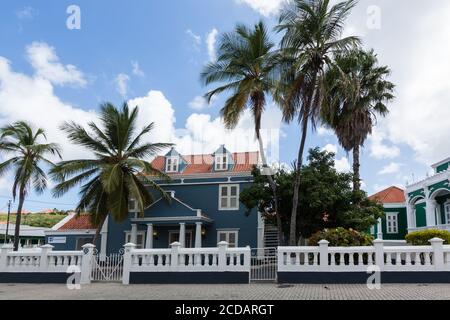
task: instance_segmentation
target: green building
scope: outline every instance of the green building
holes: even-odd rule
[[[403,240],[406,234],[414,231],[428,229],[437,229],[450,230],[450,157],[433,165],[434,174],[427,178],[409,185],[403,190],[397,187],[391,187],[379,192],[370,198],[376,200],[382,203],[385,209],[386,217],[380,220],[377,225],[371,229],[371,233],[378,238],[389,240]]]

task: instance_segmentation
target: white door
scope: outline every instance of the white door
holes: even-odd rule
[[[169,248],[171,244],[175,242],[179,242],[179,231],[170,231],[169,234]],[[188,248],[192,248],[192,231],[186,231],[185,234],[185,247]]]

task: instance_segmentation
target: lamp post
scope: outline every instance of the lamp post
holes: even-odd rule
[[[6,231],[4,239],[4,244],[7,244],[7,240],[9,231],[10,212],[11,206],[11,200],[9,200],[8,203],[8,209],[7,220]]]

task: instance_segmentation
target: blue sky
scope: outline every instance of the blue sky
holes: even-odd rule
[[[2,1],[0,6],[0,125],[23,118],[45,128],[50,139],[63,145],[66,158],[89,155],[70,145],[56,128],[62,121],[72,119],[84,123],[94,118],[100,102],[109,101],[118,104],[130,99],[141,107],[142,123],[155,121],[157,128],[153,140],[177,142],[181,151],[190,149],[208,152],[222,142],[224,133],[219,116],[223,96],[207,107],[199,97],[207,91],[199,82],[199,74],[204,64],[210,60],[220,33],[231,31],[237,22],[252,24],[263,18],[270,27],[275,26],[277,10],[284,0],[177,0],[159,1],[137,0],[130,2],[106,0],[88,1],[24,1]],[[446,34],[441,25],[433,23],[450,17],[450,6],[443,0],[437,0],[426,8],[421,7],[419,1],[368,1],[362,0],[349,19],[346,32],[361,35],[367,47],[372,47],[379,53],[380,61],[393,69],[392,79],[397,83],[397,98],[390,116],[380,121],[375,133],[368,141],[362,155],[362,173],[366,190],[370,193],[389,185],[403,185],[415,175],[415,180],[425,175],[430,164],[450,155],[447,139],[450,115],[448,111],[448,87],[445,77],[450,68],[447,62],[441,63],[444,55],[450,52],[448,45],[432,40],[441,38]],[[274,131],[280,129],[279,152],[279,162],[292,163],[298,149],[299,129],[296,123],[288,125],[280,123],[280,116],[276,106],[269,106],[263,124]],[[308,145],[337,151],[338,169],[348,170],[352,159],[337,146],[336,139],[324,129],[309,134]],[[27,204],[25,209],[33,211],[45,208],[71,208],[78,201],[75,191],[60,199],[53,199],[48,192],[41,196],[30,195]],[[66,26],[67,6],[77,4],[81,10],[81,30],[69,30]],[[0,213],[3,209],[10,192],[10,179],[4,176],[0,181]],[[380,28],[370,29],[367,25],[373,3],[379,8]],[[251,120],[246,114],[237,129],[251,131]],[[237,144],[235,151],[254,147]],[[427,50],[431,44],[443,47],[435,51]],[[272,147],[278,141],[269,139],[268,146]],[[231,137],[237,137],[239,133],[224,132]],[[400,9],[409,8],[408,15]]]

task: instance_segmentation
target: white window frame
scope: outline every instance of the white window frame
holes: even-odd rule
[[[215,155],[215,171],[227,171],[228,169],[228,155],[226,154]]]
[[[386,213],[386,230],[387,234],[398,234],[399,232],[399,224],[398,226],[399,221],[398,216],[399,214],[395,212],[389,212],[391,213]],[[391,226],[388,225],[391,223]]]
[[[447,200],[444,204],[444,215],[446,220],[445,224],[450,224],[450,200]]]
[[[185,248],[193,248],[192,244],[193,242],[193,231],[191,230],[185,230],[185,238],[188,234],[189,236],[189,242],[186,242],[186,238],[185,241]],[[168,247],[170,248],[171,243],[171,239],[174,234],[178,234],[181,232],[178,230],[169,230],[168,242],[169,240]],[[179,239],[179,236],[178,237]]]
[[[238,184],[223,184],[219,186],[218,203],[218,207],[219,211],[235,211],[239,210],[239,205],[240,185]],[[236,204],[235,208],[230,206],[231,201],[232,198],[236,198]],[[236,186],[236,196],[231,196],[231,189]],[[227,188],[227,194],[226,196],[222,196],[222,190],[223,188]],[[226,206],[222,206],[222,198],[226,198],[227,200],[227,204]]]
[[[237,248],[239,244],[238,239],[239,233],[239,229],[229,230],[218,229],[217,232],[217,242],[221,242],[220,237],[221,234],[225,234],[225,241],[228,242],[230,248]],[[230,236],[230,234],[235,234],[235,243],[230,245],[230,240],[229,242]]]
[[[144,231],[137,231],[136,234],[137,235],[136,238],[139,239],[139,236],[142,236],[142,243],[136,243],[136,249],[144,249],[145,247],[146,236],[145,238],[146,232]],[[125,244],[131,242],[131,231],[126,231],[125,234]]]
[[[135,213],[139,211],[138,208],[138,204],[136,200],[134,198],[130,198],[129,200],[128,207],[128,211],[132,213]],[[134,201],[134,207],[131,206],[131,205]]]
[[[167,174],[168,173],[178,173],[179,169],[179,165],[180,161],[179,162],[179,157],[175,156],[171,156],[173,157],[167,157],[166,160],[165,166]],[[170,160],[170,165],[169,163]]]

